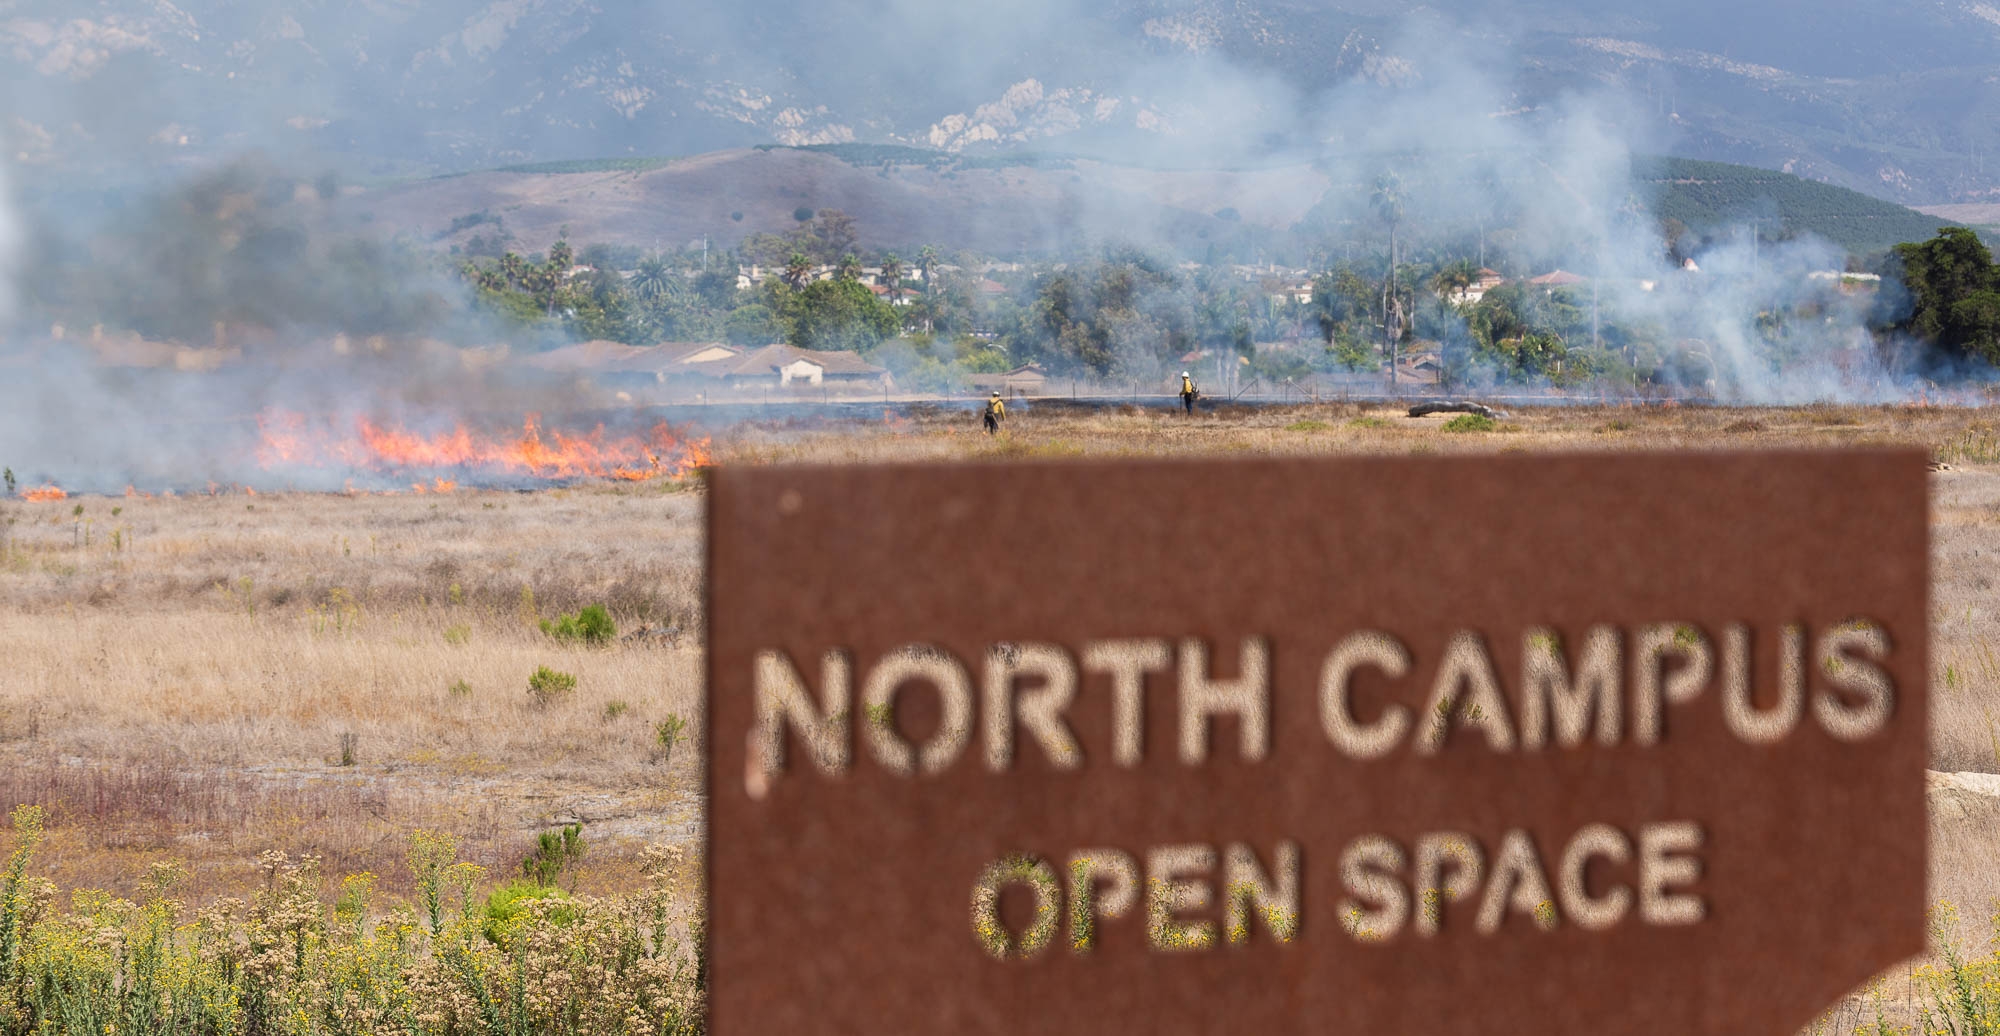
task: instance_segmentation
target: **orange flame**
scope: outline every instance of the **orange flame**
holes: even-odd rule
[[[51,484],[28,490],[22,494],[24,500],[31,502],[47,502],[65,500],[68,496],[66,491],[55,485]]]
[[[262,467],[314,466],[348,468],[385,474],[445,470],[476,476],[545,479],[600,478],[640,481],[661,477],[678,478],[711,463],[707,439],[684,440],[662,421],[644,435],[611,435],[601,424],[584,434],[545,429],[538,414],[527,415],[520,436],[494,437],[480,434],[461,424],[444,433],[428,434],[358,419],[351,431],[315,426],[302,414],[274,411],[258,418],[261,440],[256,456]],[[412,485],[417,492],[451,492],[458,481],[437,476],[428,487]]]

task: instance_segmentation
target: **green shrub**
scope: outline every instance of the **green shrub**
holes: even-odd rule
[[[1309,433],[1329,430],[1331,426],[1326,422],[1313,419],[1300,419],[1285,426],[1284,430],[1292,432],[1302,432]]]
[[[1483,415],[1467,413],[1456,416],[1443,426],[1443,431],[1454,433],[1475,433],[1496,431],[1498,425],[1494,420]]]
[[[446,628],[443,634],[444,639],[446,643],[454,646],[463,645],[469,641],[471,629],[468,624],[456,624]]]
[[[537,706],[546,707],[572,694],[577,686],[577,677],[572,674],[553,670],[545,666],[539,666],[528,680],[529,691]]]
[[[453,682],[447,689],[449,694],[454,697],[468,697],[472,692],[472,688],[468,681],[462,678]]]
[[[655,727],[656,741],[663,753],[663,761],[670,762],[672,752],[675,747],[687,739],[687,722],[678,714],[670,714]]]
[[[523,860],[521,866],[524,877],[539,887],[553,886],[559,877],[584,855],[581,822],[567,825],[559,829],[540,833],[534,848]]]
[[[1348,422],[1350,428],[1378,430],[1390,427],[1390,422],[1382,418],[1374,416],[1361,416],[1353,419]]]
[[[622,699],[610,701],[604,706],[603,719],[607,722],[615,720],[629,710],[629,704]]]
[[[606,608],[599,603],[585,607],[575,613],[561,616],[554,621],[542,620],[540,626],[544,633],[559,640],[570,641],[580,641],[589,644],[604,644],[616,637],[616,627]]]
[[[518,879],[494,888],[481,908],[481,931],[487,941],[504,950],[512,949],[515,935],[531,921],[530,906],[538,901],[567,901],[570,895],[558,887],[539,885],[530,880]],[[549,919],[558,923],[574,920],[575,911],[568,907],[550,912]]]

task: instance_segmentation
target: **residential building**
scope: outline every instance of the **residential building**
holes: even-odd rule
[[[998,391],[1009,398],[1023,396],[1039,396],[1046,392],[1048,378],[1045,370],[1037,363],[1031,362],[1002,373],[976,375],[968,379],[972,388],[981,392]]]
[[[874,389],[893,388],[893,378],[886,369],[866,362],[856,353],[850,351],[808,350],[785,344],[773,344],[742,354],[712,361],[685,364],[680,374],[689,382],[707,379],[738,389],[758,387],[779,388],[838,385]]]
[[[1571,287],[1582,283],[1587,279],[1582,276],[1560,269],[1529,279],[1530,284],[1549,290],[1560,287]]]

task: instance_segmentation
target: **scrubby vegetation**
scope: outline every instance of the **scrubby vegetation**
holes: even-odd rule
[[[616,624],[603,604],[591,604],[574,613],[562,615],[554,620],[541,620],[540,627],[544,633],[558,640],[579,642],[592,645],[601,645],[616,639]]]
[[[2000,1031],[2000,917],[1995,918],[1986,952],[1967,955],[1958,945],[1956,928],[1960,913],[1952,903],[1939,902],[1932,911],[1932,943],[1935,951],[1931,958],[1911,971],[1912,986],[1916,996],[1914,1025],[1891,1025],[1878,1002],[1874,1024],[1855,1029],[1856,1033],[1909,1034],[1920,1036],[1972,1036]]]
[[[547,707],[566,699],[576,690],[577,678],[574,674],[551,669],[546,666],[540,666],[529,676],[528,687],[530,695],[538,706]]]
[[[317,858],[265,854],[263,884],[246,900],[227,898],[195,910],[175,895],[183,873],[172,864],[155,864],[136,901],[80,889],[64,903],[52,883],[27,875],[44,823],[41,809],[24,806],[12,814],[16,840],[0,895],[0,1034],[65,1033],[111,1036],[364,1033],[522,1035],[546,1033],[692,1035],[705,1031],[701,924],[687,912],[686,862],[679,850],[655,849],[645,857],[646,886],[630,896],[600,898],[506,885],[479,897],[480,868],[456,861],[452,839],[422,833],[411,843],[412,868],[433,877],[411,904],[380,902],[372,873],[348,875],[331,886]]]
[[[521,869],[524,877],[538,887],[553,887],[567,870],[573,872],[574,864],[584,856],[585,848],[582,833],[583,825],[579,822],[566,825],[554,831],[544,831],[539,834],[534,848],[522,861]]]

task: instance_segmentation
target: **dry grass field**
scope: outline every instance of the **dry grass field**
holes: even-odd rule
[[[51,824],[37,868],[62,887],[101,887],[132,895],[152,863],[185,862],[191,901],[238,893],[262,880],[256,857],[267,849],[321,854],[328,875],[373,870],[387,895],[407,895],[406,848],[414,828],[449,831],[495,877],[515,871],[538,831],[583,819],[588,847],[577,885],[610,894],[640,886],[639,853],[648,842],[694,846],[699,837],[701,498],[699,484],[646,483],[421,495],[241,494],[0,501],[0,800],[46,805]],[[969,412],[938,410],[870,422],[745,424],[715,436],[720,464],[1133,455],[1325,454],[1818,447],[1857,443],[1922,443],[1943,463],[1934,480],[1934,770],[2000,772],[2000,413],[1923,407],[1758,410],[1663,407],[1535,409],[1485,431],[1447,432],[1445,418],[1407,419],[1394,409],[1344,405],[1215,410],[1187,420],[1162,408],[1086,409],[1023,406],[1000,438],[982,436]],[[1971,791],[1934,810],[1934,893],[1963,907],[1967,943],[1984,945],[1984,922],[2000,895],[2000,800]],[[590,647],[554,641],[537,622],[600,601],[621,627],[685,630]],[[527,681],[539,665],[575,674],[575,692],[538,706]],[[688,721],[693,738],[670,756],[661,751],[654,728],[672,715]]]

